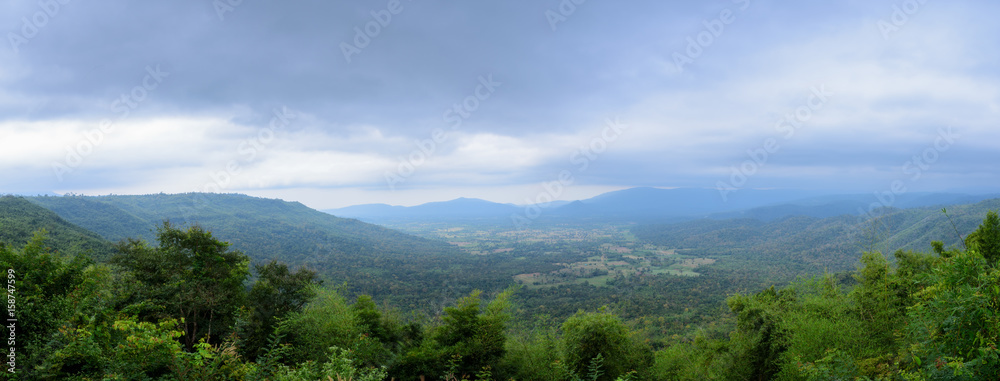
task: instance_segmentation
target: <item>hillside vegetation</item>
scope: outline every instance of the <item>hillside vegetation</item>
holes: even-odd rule
[[[200,226],[244,253],[256,264],[277,260],[296,266],[304,266],[314,270],[325,280],[337,284],[348,282],[351,293],[366,293],[416,307],[425,298],[452,299],[469,292],[475,287],[461,280],[474,276],[462,271],[461,265],[472,260],[447,243],[418,237],[356,220],[340,218],[311,209],[299,203],[234,194],[213,194],[190,193],[168,195],[164,194],[113,196],[32,197],[28,200],[51,210],[66,220],[114,241],[135,237],[151,242],[155,241],[156,227],[166,221],[181,226]],[[447,274],[431,277],[424,274],[447,270]],[[502,289],[505,280],[494,286],[486,281],[488,286]]]
[[[930,251],[932,241],[942,241],[948,246],[960,245],[959,235],[973,231],[987,211],[1000,209],[1000,199],[992,199],[973,204],[950,206],[946,216],[940,208],[878,209],[865,216],[847,215],[825,218],[794,216],[766,222],[754,219],[736,219],[724,220],[704,219],[672,224],[639,225],[631,229],[638,238],[657,245],[689,250],[692,254],[729,256],[736,261],[777,262],[788,265],[792,273],[827,271],[835,272],[853,269],[857,260],[857,252],[878,250],[889,253],[899,250]]]
[[[711,326],[669,339],[665,346],[653,347],[648,331],[638,330],[614,309],[581,310],[562,319],[518,315],[518,287],[491,294],[474,291],[450,303],[433,319],[411,320],[366,294],[350,299],[331,288],[320,288],[317,273],[276,262],[251,265],[248,257],[200,226],[182,228],[164,222],[157,228],[155,244],[136,238],[120,241],[109,263],[98,263],[85,256],[51,252],[44,233],[37,233],[24,247],[0,247],[0,264],[8,270],[9,297],[13,353],[5,379],[282,380],[413,380],[430,378],[484,380],[808,380],[863,379],[871,380],[998,379],[1000,367],[1000,217],[992,211],[962,242],[962,249],[946,249],[943,242],[932,242],[930,253],[896,250],[893,263],[878,250],[862,254],[859,268],[844,278],[827,273],[804,276],[788,285],[729,294],[724,303],[733,324]],[[613,252],[628,252],[624,246],[603,246]],[[710,277],[711,271],[699,277],[674,276],[677,280]],[[642,319],[670,318],[650,314]]]
[[[108,259],[113,252],[112,243],[104,239],[100,235],[69,222],[51,211],[36,205],[21,197],[9,196],[1,196],[0,201],[0,243],[13,247],[19,247],[31,240],[35,232],[44,229],[48,238],[47,243],[54,251],[69,253],[80,253],[99,260]]]

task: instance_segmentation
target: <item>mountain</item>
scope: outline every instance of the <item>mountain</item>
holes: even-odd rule
[[[356,218],[368,221],[389,222],[424,220],[446,221],[457,220],[486,220],[509,219],[510,215],[519,212],[521,208],[511,204],[502,204],[474,198],[459,198],[450,201],[432,202],[409,207],[380,204],[367,204],[335,209],[324,210],[324,212],[339,216]]]
[[[409,208],[409,214],[416,216],[440,216],[456,218],[495,217],[508,217],[511,213],[515,213],[520,209],[516,206],[511,204],[502,204],[474,198],[459,198],[454,200],[443,202],[434,202],[422,204]]]
[[[385,204],[362,204],[336,209],[327,209],[321,211],[341,217],[352,218],[373,218],[377,219],[386,218],[390,218],[405,213],[407,207],[401,206],[396,206]]]
[[[605,193],[588,199],[573,201],[555,201],[541,206],[538,220],[549,222],[673,222],[706,217],[717,219],[744,218],[771,221],[791,216],[805,216],[823,218],[841,215],[859,214],[858,210],[867,210],[872,203],[882,203],[874,194],[832,194],[816,191],[774,189],[770,190],[746,189],[726,191],[703,188],[681,188],[667,189],[647,187],[638,187]],[[384,224],[411,222],[476,221],[492,223],[510,223],[512,215],[526,214],[524,206],[496,203],[478,199],[460,198],[454,200],[428,203],[410,207],[375,204],[358,205],[324,211],[331,214]],[[956,193],[925,193],[911,192],[885,200],[893,207],[906,208],[975,203],[998,195],[972,195]]]
[[[1000,210],[1000,199],[991,199],[972,204],[948,206],[948,215],[942,213],[940,206],[904,209],[888,208],[876,211],[873,218],[845,214],[826,218],[803,216],[790,216],[769,221],[745,218],[733,219],[701,219],[671,224],[648,224],[636,226],[630,230],[640,239],[657,245],[686,250],[691,255],[728,255],[735,261],[764,261],[780,263],[792,272],[825,270],[840,271],[852,269],[862,251],[878,250],[890,256],[898,249],[931,252],[930,241],[942,241],[947,246],[962,246],[959,235],[964,236],[976,229],[989,210]]]
[[[569,204],[555,209],[550,215],[563,216],[626,219],[656,219],[676,217],[702,217],[711,213],[738,210],[817,195],[816,192],[792,190],[765,190],[745,189],[726,193],[715,189],[693,188],[684,188],[666,189],[645,187],[627,189],[605,193],[592,198]]]
[[[299,203],[234,194],[213,194],[190,193],[169,195],[163,194],[116,196],[35,197],[28,199],[53,211],[67,220],[97,233],[111,241],[132,237],[154,241],[156,227],[165,220],[178,224],[198,224],[212,231],[215,236],[231,243],[254,259],[264,260],[329,250],[346,253],[371,253],[404,254],[430,252],[455,252],[450,245],[413,236],[393,230],[352,219],[344,219],[314,210]]]
[[[167,219],[174,224],[184,225],[197,224],[212,232],[217,238],[231,243],[233,248],[244,252],[255,262],[278,260],[295,267],[305,266],[315,270],[327,281],[336,284],[347,282],[351,293],[364,293],[407,305],[418,305],[415,300],[398,300],[403,297],[442,298],[470,292],[474,288],[487,289],[508,279],[478,277],[474,272],[461,270],[466,262],[477,260],[444,242],[421,238],[383,227],[351,219],[341,218],[309,208],[299,203],[234,194],[189,193],[113,196],[32,197],[29,201],[51,210],[66,220],[91,230],[110,240],[132,237],[142,238],[155,245],[155,227]]]
[[[67,221],[51,211],[37,205],[22,197],[8,196],[1,196],[0,201],[0,243],[15,247],[21,247],[33,237],[34,233],[40,229],[45,229],[47,233],[47,245],[58,252],[86,254],[97,260],[107,259],[113,252],[112,243],[106,240],[99,235]]]
[[[649,220],[676,220],[680,217],[702,217],[711,213],[733,211],[818,195],[819,192],[788,190],[755,190],[749,189],[729,192],[724,194],[714,189],[685,188],[667,189],[640,187],[605,193],[589,199],[576,201],[555,201],[540,205],[542,220],[564,222],[562,221]],[[352,206],[324,211],[334,215],[381,223],[423,221],[483,220],[487,222],[511,223],[511,215],[525,214],[525,207],[511,204],[502,204],[478,199],[460,198],[454,200],[428,203],[410,207],[370,204]]]
[[[749,218],[764,221],[771,221],[790,216],[806,216],[822,218],[844,215],[859,215],[870,209],[874,203],[877,208],[887,204],[892,207],[905,209],[912,208],[966,204],[971,204],[1000,196],[996,194],[985,194],[975,195],[952,193],[918,193],[899,194],[890,199],[880,200],[873,194],[831,195],[807,198],[779,204],[762,206],[743,210],[710,214],[709,217],[717,219],[742,218]]]

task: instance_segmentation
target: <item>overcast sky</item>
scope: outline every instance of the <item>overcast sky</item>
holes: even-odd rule
[[[577,199],[632,186],[723,188],[791,188],[866,193],[896,190],[1000,190],[1000,22],[1000,3],[993,1],[670,1],[656,0],[350,1],[186,0],[156,1],[45,0],[0,2],[0,31],[5,34],[0,51],[0,194],[79,193],[90,195],[204,191],[234,192],[299,201],[317,209],[376,202],[409,205],[464,196],[524,204],[545,192],[560,199]],[[563,187],[544,187],[562,176]]]

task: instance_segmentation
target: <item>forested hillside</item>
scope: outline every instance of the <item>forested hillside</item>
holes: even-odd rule
[[[477,278],[475,267],[466,264],[479,259],[468,257],[447,243],[417,237],[394,230],[350,219],[340,218],[311,209],[299,203],[234,194],[211,194],[189,193],[116,196],[33,197],[28,200],[53,211],[62,217],[113,241],[132,237],[154,242],[156,227],[166,220],[181,226],[198,225],[213,232],[214,236],[231,244],[255,262],[278,260],[294,266],[304,266],[316,270],[324,280],[338,284],[346,281],[352,293],[366,293],[414,306],[427,299],[450,300],[467,293],[476,287],[487,289],[503,288],[509,278]]]
[[[713,273],[710,266],[698,277],[623,275],[613,281],[631,283],[635,294],[617,295],[623,302],[554,319],[534,303],[534,313],[521,313],[524,287],[489,293],[474,291],[440,309],[440,315],[417,320],[367,295],[348,298],[335,288],[320,288],[317,273],[276,262],[251,265],[248,257],[201,227],[158,226],[155,244],[138,238],[120,241],[109,263],[98,263],[76,252],[54,253],[41,232],[24,245],[0,247],[0,265],[8,270],[8,307],[11,353],[4,379],[283,380],[414,380],[421,379],[615,381],[632,380],[994,380],[1000,374],[1000,219],[992,211],[964,238],[959,250],[935,241],[930,252],[895,251],[893,263],[879,250],[862,254],[859,268],[844,275],[806,273],[790,284],[730,293],[710,285],[738,272]],[[643,321],[691,321],[686,310],[660,313],[644,303],[685,303],[674,298],[658,299],[636,286],[658,279],[722,297],[727,314],[689,326],[686,333],[658,339]],[[594,249],[623,254],[616,263],[658,253],[665,259],[649,260],[663,266],[672,254],[649,246],[637,251],[615,244],[600,244]],[[589,288],[559,287],[544,288],[560,294]],[[563,303],[556,294],[547,303]]]
[[[689,250],[700,255],[726,255],[737,261],[747,261],[781,263],[793,273],[827,271],[833,272],[853,269],[859,252],[877,250],[890,253],[900,249],[907,250],[930,251],[930,241],[942,241],[948,246],[959,245],[959,234],[964,235],[974,230],[982,216],[989,210],[1000,209],[1000,199],[991,199],[974,204],[950,206],[946,215],[938,208],[893,209],[889,208],[875,210],[871,216],[844,215],[826,218],[794,216],[767,222],[753,219],[734,219],[724,220],[704,219],[673,224],[640,225],[630,229],[638,238],[659,245]]]
[[[29,241],[38,230],[45,229],[48,237],[47,244],[54,250],[59,252],[83,254],[99,260],[106,259],[113,253],[112,243],[106,240],[99,235],[67,221],[51,211],[36,205],[21,197],[9,196],[1,196],[0,201],[0,243],[15,247],[19,247]]]

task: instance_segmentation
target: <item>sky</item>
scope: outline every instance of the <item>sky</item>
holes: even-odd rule
[[[690,1],[526,0],[482,1],[385,0],[362,1],[174,0],[167,2],[44,0],[0,2],[0,179],[0,193],[94,195],[199,192],[240,193],[296,201],[321,209],[368,203],[408,205],[466,197],[521,204],[552,199],[573,200],[634,186],[713,188],[724,194],[746,189],[803,189],[850,193],[934,191],[994,192],[1000,190],[1000,27],[1000,3],[992,1],[795,1],[725,0]]]

